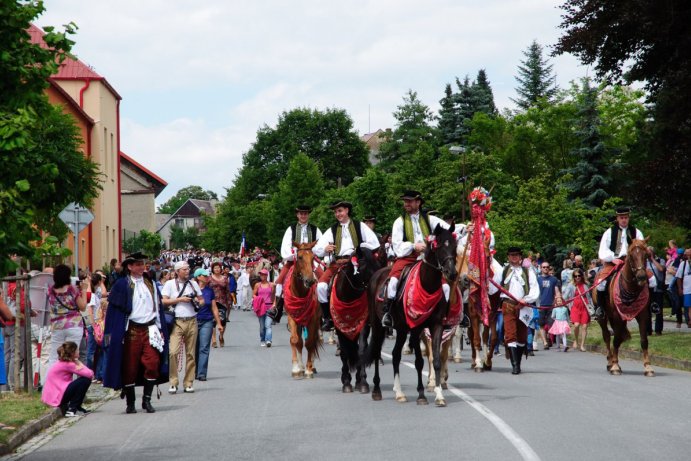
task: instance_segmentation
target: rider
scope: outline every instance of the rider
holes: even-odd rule
[[[386,302],[383,308],[382,326],[386,328],[393,328],[393,320],[390,314],[390,310],[395,300],[399,278],[405,267],[412,265],[421,258],[427,246],[426,239],[438,225],[448,230],[449,224],[436,217],[419,210],[424,201],[419,191],[407,190],[400,197],[403,201],[404,213],[394,221],[392,229],[392,244],[396,259],[390,271]],[[448,301],[449,287],[445,282],[443,286],[445,296]]]
[[[633,226],[629,226],[630,214],[630,207],[618,207],[616,210],[616,219],[617,223],[603,233],[601,240],[598,254],[600,259],[603,263],[603,268],[598,276],[598,280],[606,280],[616,265],[621,263],[625,258],[627,253],[628,247],[634,239],[643,240],[644,237],[641,231]],[[604,318],[604,308],[607,298],[604,294],[607,286],[606,282],[600,284],[597,289],[600,293],[597,297],[597,308],[594,315],[598,319]]]
[[[295,255],[293,243],[309,243],[318,241],[322,236],[321,230],[316,226],[309,223],[309,218],[312,208],[307,205],[298,205],[295,209],[297,218],[297,222],[288,227],[284,234],[281,246],[281,254],[284,264],[275,282],[276,311],[273,315],[279,318],[283,307],[283,299],[282,295],[283,283],[290,268],[294,265]]]
[[[329,308],[329,283],[340,267],[348,262],[355,249],[359,246],[375,251],[379,248],[379,240],[372,230],[364,223],[351,219],[352,206],[350,202],[341,200],[333,203],[329,206],[334,212],[337,223],[325,231],[313,249],[314,254],[321,258],[331,254],[330,264],[321,276],[317,288],[317,293],[324,319],[321,330],[328,331],[334,328]]]

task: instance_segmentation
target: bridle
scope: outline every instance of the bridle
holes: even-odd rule
[[[303,273],[301,269],[297,275],[297,279],[301,281],[303,284],[307,285],[308,282],[314,282],[314,276],[312,271],[312,277],[308,279]],[[300,257],[300,253],[303,252],[310,252],[311,254],[311,250],[307,250],[303,249],[304,250],[298,250],[296,256],[296,265],[295,269],[298,269],[298,265],[297,261]],[[310,271],[312,267],[312,265],[311,261],[309,265],[310,267]]]

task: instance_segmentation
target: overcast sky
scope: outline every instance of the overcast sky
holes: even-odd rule
[[[515,75],[525,50],[533,39],[548,47],[559,38],[560,0],[449,0],[267,1],[207,0],[202,2],[174,0],[120,0],[114,1],[46,0],[47,12],[36,21],[38,26],[59,25],[72,21],[79,26],[74,53],[108,80],[123,98],[121,105],[121,149],[170,183],[156,201],[159,205],[183,187],[195,184],[224,195],[242,163],[242,154],[249,149],[260,126],[275,126],[279,113],[298,107],[346,109],[360,134],[395,126],[392,114],[409,88],[417,92],[421,100],[436,112],[446,84],[468,75],[473,79],[480,68],[486,69],[499,108],[515,108],[509,98],[515,97]],[[560,87],[588,73],[571,55],[551,59]]]

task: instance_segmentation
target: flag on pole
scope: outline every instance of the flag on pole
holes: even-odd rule
[[[240,256],[242,257],[246,256],[246,243],[245,234],[243,231],[242,236],[242,237],[240,249]]]

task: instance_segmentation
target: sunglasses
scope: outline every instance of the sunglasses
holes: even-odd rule
[[[574,278],[582,278],[582,275],[574,275]]]

